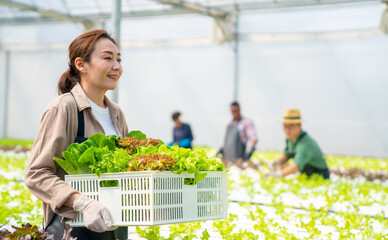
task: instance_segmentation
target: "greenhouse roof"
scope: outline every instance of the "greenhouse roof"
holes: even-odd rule
[[[365,2],[380,2],[377,0],[281,0],[184,0],[121,0],[121,18],[140,17],[197,13],[222,18],[237,10],[242,11],[258,9],[264,9],[294,7],[328,4]],[[21,24],[55,21],[67,21],[80,22],[86,26],[96,24],[96,22],[103,22],[111,18],[115,0],[110,1],[104,0],[85,0],[81,1],[77,0],[0,0],[0,25]]]

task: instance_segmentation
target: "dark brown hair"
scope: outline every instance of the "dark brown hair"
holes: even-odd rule
[[[71,91],[75,84],[81,80],[80,78],[78,69],[75,66],[75,60],[79,57],[86,62],[90,62],[90,57],[95,48],[95,45],[98,39],[102,38],[106,38],[110,40],[117,46],[115,40],[104,30],[99,29],[97,30],[93,30],[85,33],[79,36],[75,39],[73,41],[70,45],[68,50],[69,54],[69,68],[61,76],[58,82],[57,89],[58,87],[58,95],[63,94]]]
[[[174,112],[172,115],[172,119],[175,120],[179,118],[181,114],[181,113],[177,111],[178,112]]]
[[[231,104],[231,106],[233,106],[240,107],[239,103],[237,101],[233,101]]]

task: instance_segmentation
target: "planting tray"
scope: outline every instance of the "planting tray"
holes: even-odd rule
[[[207,176],[202,180],[193,185],[186,185],[185,182],[189,182],[194,180],[194,174],[183,173],[177,174],[167,171],[162,172],[156,171],[141,171],[137,172],[109,173],[103,174],[99,177],[91,174],[69,175],[65,175],[65,182],[86,196],[104,203],[111,213],[112,220],[112,224],[116,226],[148,226],[214,219],[227,217],[227,177],[226,172],[212,171],[207,172]],[[82,213],[79,213],[76,219],[70,222],[70,226],[84,226]],[[104,187],[109,185],[114,187]]]

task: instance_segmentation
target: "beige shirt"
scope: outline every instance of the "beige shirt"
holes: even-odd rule
[[[87,99],[87,97],[80,84],[76,84],[71,91],[74,97],[69,93],[63,94],[54,99],[45,111],[40,122],[40,127],[32,148],[26,171],[25,180],[25,184],[34,195],[42,201],[44,214],[44,226],[46,227],[53,217],[55,213],[61,216],[67,220],[76,218],[76,213],[73,209],[63,205],[69,197],[77,191],[63,181],[65,172],[53,159],[55,157],[63,158],[62,153],[76,138],[78,126],[77,106],[84,114],[85,138],[97,133],[103,133],[105,132],[92,113],[90,104]],[[112,121],[119,135],[124,136],[128,133],[128,128],[123,113],[117,104],[110,101],[106,96],[104,100],[109,108]]]

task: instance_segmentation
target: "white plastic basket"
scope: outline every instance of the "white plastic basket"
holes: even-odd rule
[[[102,202],[109,209],[112,219],[112,224],[118,226],[147,226],[205,220],[223,218],[227,217],[227,177],[226,172],[207,172],[207,176],[203,180],[198,182],[194,185],[184,185],[185,179],[192,179],[195,175],[186,173],[178,174],[167,171],[162,172],[156,171],[141,171],[139,172],[111,173],[102,174],[100,177],[90,174],[74,175],[65,175],[65,181],[78,191],[91,198]],[[79,213],[76,219],[69,223],[73,226],[84,226],[82,213]],[[119,185],[116,187],[102,187],[106,181],[113,181]]]

